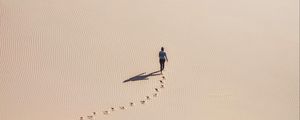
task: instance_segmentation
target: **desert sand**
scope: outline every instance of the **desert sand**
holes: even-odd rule
[[[299,120],[299,0],[153,0],[0,0],[0,120],[80,120],[80,116],[84,120]],[[166,63],[166,69],[163,74],[148,74],[159,70],[158,53],[163,45],[170,61]]]

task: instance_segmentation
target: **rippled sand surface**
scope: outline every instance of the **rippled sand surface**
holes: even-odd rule
[[[299,120],[299,0],[160,0],[26,0],[0,0],[0,120],[147,120]],[[156,72],[159,68],[158,53],[163,45],[169,57],[163,76]]]

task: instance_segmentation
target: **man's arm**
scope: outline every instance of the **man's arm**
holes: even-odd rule
[[[165,56],[167,63],[168,61],[167,54],[165,52]]]

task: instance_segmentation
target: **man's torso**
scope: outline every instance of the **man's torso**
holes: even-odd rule
[[[164,51],[160,51],[159,54],[159,58],[161,59],[165,59],[166,53]]]

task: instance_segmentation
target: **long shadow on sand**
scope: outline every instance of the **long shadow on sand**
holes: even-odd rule
[[[150,79],[148,77],[161,75],[160,71],[154,71],[154,72],[147,74],[146,73],[146,72],[139,74],[124,81],[123,82],[123,83],[131,81],[135,81],[146,80]]]

